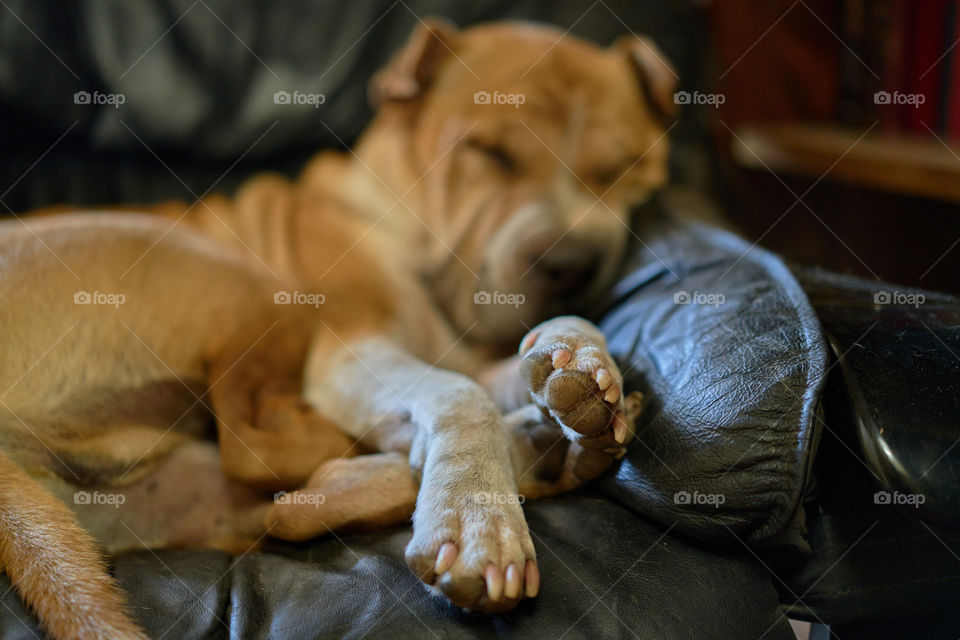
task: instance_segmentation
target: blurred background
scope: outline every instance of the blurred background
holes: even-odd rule
[[[905,284],[959,292],[960,254],[960,16],[956,0],[679,0],[513,1],[369,0],[349,2],[293,0],[234,3],[216,0],[2,0],[0,8],[0,213],[17,212],[58,203],[85,205],[197,198],[212,190],[228,193],[252,173],[270,168],[294,175],[312,153],[322,148],[350,146],[372,114],[366,102],[366,81],[403,42],[420,17],[440,15],[463,27],[482,21],[511,19],[543,21],[603,45],[628,32],[650,35],[670,57],[680,76],[680,123],[672,130],[674,190],[692,210],[705,207],[704,196],[749,239],[798,261]],[[324,96],[322,104],[276,103],[274,94],[298,90]]]

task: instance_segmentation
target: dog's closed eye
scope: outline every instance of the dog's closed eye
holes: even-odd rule
[[[628,173],[636,167],[640,165],[641,157],[631,155],[616,164],[594,171],[592,176],[596,183],[602,185],[611,185],[622,179]]]
[[[478,139],[468,139],[466,143],[467,148],[484,155],[490,161],[503,171],[510,172],[515,170],[518,164],[516,160],[504,146],[496,142],[490,142]]]

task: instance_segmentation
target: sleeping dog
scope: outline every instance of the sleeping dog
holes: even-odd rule
[[[170,203],[150,208],[157,215],[98,213],[30,217],[0,225],[0,566],[53,638],[142,638],[144,634],[130,618],[99,554],[147,547],[255,549],[267,535],[298,541],[339,529],[368,529],[414,520],[405,559],[425,584],[461,606],[482,611],[504,611],[538,592],[541,578],[520,503],[577,487],[609,468],[631,437],[640,399],[623,395],[621,374],[596,327],[571,313],[586,309],[611,282],[629,244],[629,213],[667,180],[665,122],[673,110],[674,73],[650,41],[628,36],[604,50],[546,27],[498,23],[462,31],[436,20],[425,22],[371,83],[377,116],[353,152],[320,154],[294,183],[270,174],[253,179],[231,199],[217,195],[190,205]]]

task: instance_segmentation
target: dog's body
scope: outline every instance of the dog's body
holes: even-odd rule
[[[414,534],[406,553],[412,570],[459,605],[484,610],[505,610],[540,588],[534,551],[517,496],[547,496],[576,487],[606,469],[629,438],[636,406],[622,397],[620,375],[595,327],[577,317],[550,317],[573,309],[570,297],[588,303],[610,281],[626,249],[629,210],[665,182],[664,116],[670,109],[672,73],[646,41],[630,38],[608,52],[541,28],[498,25],[458,32],[439,22],[416,31],[409,44],[373,82],[374,98],[384,106],[352,156],[322,153],[294,184],[274,175],[255,179],[231,200],[216,196],[195,205],[156,207],[161,216],[93,214],[0,224],[0,289],[4,356],[0,365],[0,564],[54,637],[138,637],[96,555],[96,540],[109,551],[164,546],[252,549],[268,534],[298,541],[339,528],[375,527],[401,522],[413,512]],[[491,90],[524,95],[524,110],[474,99],[474,93]],[[519,342],[522,361],[503,359]],[[269,496],[277,489],[293,491],[273,504]],[[95,299],[74,304],[81,291]],[[493,293],[512,295],[507,307]]]

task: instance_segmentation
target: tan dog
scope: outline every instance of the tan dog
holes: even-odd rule
[[[624,450],[638,405],[621,394],[621,377],[599,331],[586,320],[558,314],[582,308],[608,286],[627,247],[629,211],[666,181],[665,117],[672,109],[673,73],[649,42],[627,37],[608,51],[534,25],[490,25],[461,32],[431,20],[372,82],[379,113],[352,155],[321,154],[295,184],[271,175],[252,180],[231,202],[219,196],[190,207],[158,207],[184,224],[158,218],[104,213],[42,218],[0,224],[0,340],[0,565],[54,638],[143,637],[127,615],[97,552],[148,547],[218,547],[244,553],[268,534],[297,541],[340,528],[370,528],[414,520],[406,560],[421,579],[462,607],[504,611],[540,589],[534,551],[519,499],[557,494],[598,476]],[[521,359],[502,359],[519,342]],[[216,444],[208,428],[214,414]]]

